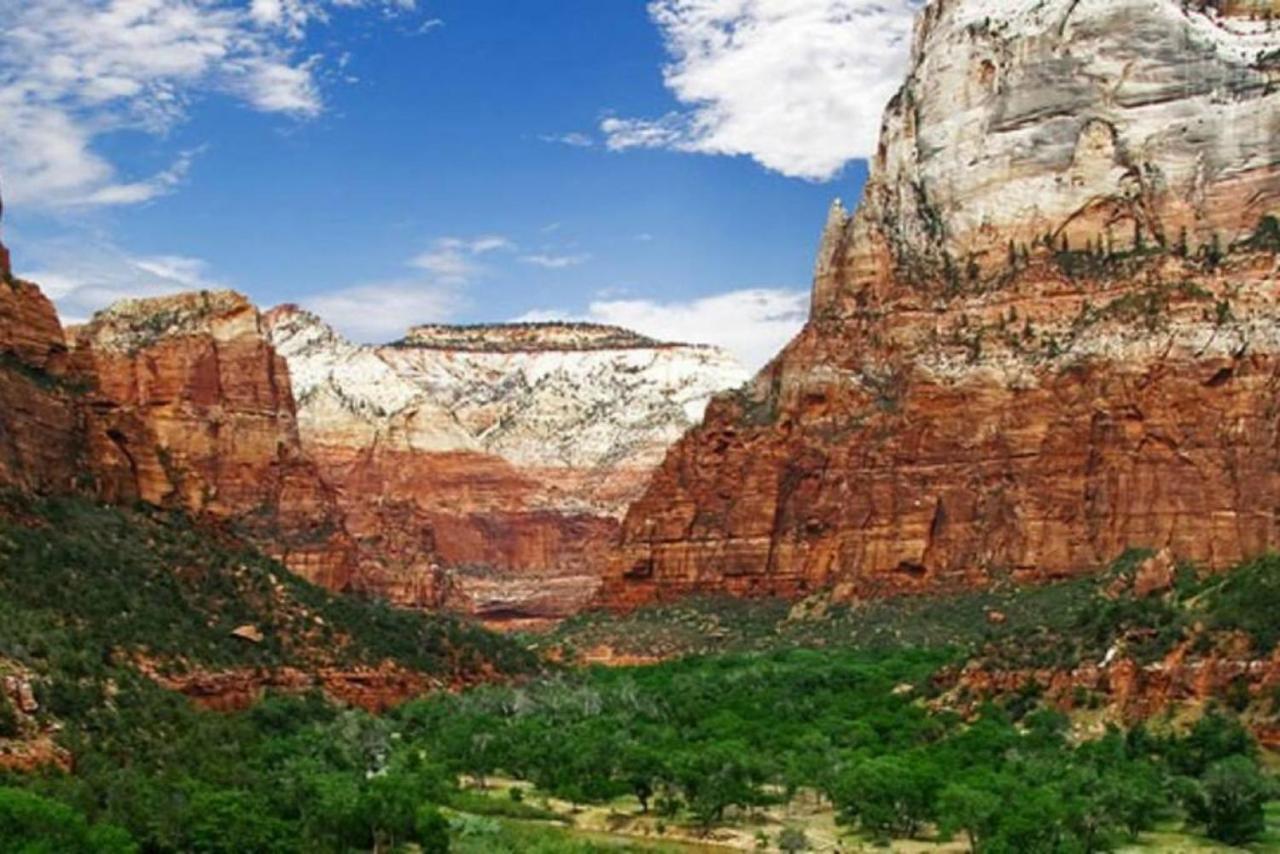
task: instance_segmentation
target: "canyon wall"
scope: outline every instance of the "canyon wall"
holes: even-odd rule
[[[69,361],[62,328],[54,308],[37,286],[14,277],[9,266],[8,251],[0,243],[0,486],[36,491],[61,491],[73,488],[80,470],[79,414],[74,393],[77,389],[68,376]]]
[[[816,264],[811,318],[805,329],[746,389],[714,400],[703,424],[673,447],[645,494],[629,511],[599,601],[616,609],[697,592],[794,596],[829,585],[846,597],[968,587],[1006,576],[1032,581],[1091,571],[1131,546],[1168,548],[1178,557],[1220,567],[1280,544],[1279,315],[1280,255],[1280,28],[1247,9],[1163,0],[933,0],[919,19],[908,81],[886,110],[881,143],[857,214],[833,205]]]
[[[418,327],[394,345],[373,348],[349,343],[312,315],[286,306],[263,315],[239,293],[216,291],[119,302],[82,325],[64,330],[53,307],[36,286],[14,278],[6,267],[0,290],[0,485],[41,492],[79,491],[116,503],[143,501],[224,523],[306,578],[332,590],[374,595],[406,607],[449,608],[496,620],[549,619],[575,613],[593,599],[627,505],[638,496],[669,445],[699,420],[711,395],[748,378],[731,356],[712,348],[663,344],[621,329],[577,324],[535,324],[483,327]]]
[[[87,453],[102,496],[115,501],[137,499],[235,523],[240,531],[306,579],[334,590],[349,589],[355,565],[353,545],[344,528],[333,493],[312,462],[302,454],[288,369],[269,344],[261,315],[245,297],[227,290],[121,302],[95,315],[88,324],[68,330],[76,373],[92,381],[85,398],[85,440]]]
[[[408,607],[451,607],[493,619],[546,619],[575,613],[591,600],[618,534],[619,520],[669,446],[699,419],[711,394],[744,381],[747,376],[729,355],[711,348],[663,344],[621,329],[580,324],[535,324],[467,327],[419,326],[394,345],[375,347],[351,344],[310,313],[286,305],[267,314],[272,343],[287,361],[297,395],[302,448],[336,490],[346,523],[360,550],[359,587]]]

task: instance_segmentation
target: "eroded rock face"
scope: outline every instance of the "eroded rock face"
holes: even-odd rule
[[[817,262],[811,320],[799,337],[742,393],[716,399],[703,425],[679,442],[629,515],[601,599],[616,608],[696,592],[794,596],[824,585],[852,597],[978,585],[1004,573],[1032,581],[1093,570],[1132,546],[1166,549],[1176,557],[1223,567],[1280,542],[1276,390],[1280,332],[1276,311],[1280,241],[1280,91],[1276,91],[1280,28],[1167,0],[1008,2],[934,0],[918,24],[913,71],[886,116],[880,152],[856,216],[834,205]]]
[[[230,292],[204,292],[119,303],[72,332],[77,374],[93,379],[85,403],[85,444],[103,496],[115,500],[140,499],[236,522],[267,551],[308,579],[337,591],[349,587],[354,555],[330,489],[301,451],[287,367],[268,342],[259,312],[241,295]]]
[[[1280,24],[1255,19],[1243,4],[1229,4],[1230,15],[1175,0],[937,0],[920,15],[908,79],[886,111],[878,155],[856,221],[842,231],[850,246],[821,258],[814,313],[848,308],[841,303],[876,281],[967,279],[974,264],[984,273],[1005,268],[1010,253],[1048,237],[1054,246],[1084,249],[1090,241],[1115,250],[1131,249],[1136,242],[1222,247],[1251,235],[1260,220],[1280,204],[1276,172],[1276,82],[1280,75]]]
[[[76,405],[75,386],[67,377],[68,361],[63,332],[54,307],[35,285],[13,277],[8,267],[8,254],[0,243],[0,324],[0,485],[43,492],[64,491],[73,487],[79,472],[79,416]]]
[[[362,587],[408,606],[457,608],[494,619],[553,618],[576,612],[592,598],[627,504],[637,496],[667,447],[699,418],[711,394],[746,379],[738,364],[717,349],[662,344],[617,328],[567,324],[416,328],[394,346],[370,347],[349,343],[312,315],[286,305],[267,314],[272,342],[288,363],[299,402],[299,425],[304,449],[336,489],[348,526],[360,546]]]
[[[1280,687],[1280,657],[1250,655],[1247,649],[1236,656],[1198,655],[1182,646],[1159,661],[1143,664],[1123,655],[1105,663],[1087,664],[1071,669],[1004,670],[974,660],[962,666],[944,668],[935,677],[935,687],[945,692],[936,705],[971,713],[990,698],[1011,696],[1033,686],[1042,693],[1046,701],[1065,711],[1083,707],[1103,707],[1107,718],[1129,726],[1177,708],[1204,708],[1210,702],[1236,692],[1250,700],[1269,697]],[[1280,736],[1273,721],[1250,716],[1244,720],[1262,744],[1272,747]]]

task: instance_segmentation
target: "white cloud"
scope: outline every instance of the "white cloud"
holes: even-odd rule
[[[0,160],[8,201],[33,207],[56,208],[131,204],[146,201],[169,190],[181,179],[188,162],[184,159],[150,177],[126,178],[94,147],[99,136],[125,130],[161,135],[184,117],[190,100],[210,91],[231,94],[259,111],[309,117],[323,109],[319,81],[320,56],[302,54],[302,40],[309,26],[327,20],[332,9],[366,7],[390,13],[412,10],[413,0],[39,0],[0,0]]]
[[[902,81],[908,59],[913,19],[924,0],[652,0],[648,11],[659,27],[672,61],[664,70],[665,84],[686,110],[651,119],[609,116],[600,123],[610,149],[663,148],[708,154],[749,155],[766,167],[789,176],[821,181],[834,177],[848,161],[873,155],[883,108]]]
[[[580,132],[570,132],[558,134],[546,134],[539,137],[540,141],[563,144],[573,147],[586,148],[594,146],[595,141],[590,135]]]
[[[379,282],[364,283],[304,298],[300,302],[353,340],[372,343],[383,343],[400,338],[409,327],[417,324],[449,321],[466,305],[465,286],[489,271],[479,260],[486,255],[515,251],[516,245],[502,235],[490,234],[471,238],[445,237],[435,240],[429,249],[409,260],[406,266],[419,271],[419,275]]]
[[[546,269],[563,269],[584,264],[592,258],[589,254],[562,255],[541,253],[519,256],[521,262]]]
[[[513,250],[515,245],[506,238],[498,235],[488,235],[467,240],[451,237],[437,239],[431,248],[410,260],[409,265],[433,275],[438,281],[450,284],[462,284],[482,273],[485,268],[476,259],[480,256],[495,252]]]
[[[586,312],[534,311],[516,319],[522,321],[565,319],[616,325],[662,340],[716,345],[731,351],[751,370],[759,369],[782,348],[804,325],[808,312],[808,291],[783,289],[748,289],[719,294],[683,302],[659,302],[641,299],[598,300],[591,303]]]
[[[320,316],[352,340],[369,343],[383,343],[400,338],[410,326],[424,323],[445,322],[454,317],[465,301],[456,287],[440,282],[404,280],[365,284],[307,298],[301,301],[304,307]]]
[[[36,268],[22,273],[23,277],[39,284],[46,295],[55,302],[65,324],[84,322],[95,312],[121,299],[151,297],[193,290],[226,288],[225,284],[210,276],[207,265],[200,259],[177,255],[151,256],[131,255],[108,243],[80,238],[42,243],[33,246],[39,261]]]

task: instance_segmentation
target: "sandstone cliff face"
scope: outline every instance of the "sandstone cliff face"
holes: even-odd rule
[[[559,617],[577,611],[592,598],[626,504],[636,497],[665,449],[699,418],[712,393],[744,381],[745,375],[731,358],[715,349],[661,344],[619,329],[563,324],[474,327],[418,327],[393,346],[369,347],[349,343],[314,316],[283,306],[267,314],[272,342],[287,361],[299,402],[299,424],[303,448],[337,490],[346,523],[360,545],[361,586],[406,606],[451,607],[498,619]]]
[[[918,22],[913,71],[886,113],[881,148],[856,216],[834,205],[817,262],[811,323],[744,393],[717,398],[702,425],[677,445],[624,522],[623,547],[613,560],[601,600],[616,608],[697,591],[792,595],[832,584],[846,597],[974,585],[1004,574],[1035,580],[1091,570],[1132,546],[1168,548],[1177,556],[1220,567],[1280,543],[1276,390],[1280,332],[1276,316],[1280,195],[1280,27],[1165,0],[934,1]]]
[[[78,473],[79,442],[78,437],[79,420],[74,395],[75,385],[67,380],[68,358],[63,332],[54,307],[35,285],[13,277],[9,264],[8,250],[0,243],[0,485],[41,492],[71,489]]]
[[[94,383],[84,402],[86,453],[102,494],[110,500],[140,499],[236,522],[252,538],[296,572],[336,591],[349,586],[354,557],[331,491],[301,451],[287,367],[268,343],[259,313],[243,296],[229,292],[203,292],[119,303],[73,331],[75,370]]]

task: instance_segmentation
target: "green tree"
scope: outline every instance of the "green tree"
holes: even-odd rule
[[[19,789],[0,788],[0,850],[12,854],[137,854],[137,847],[125,831],[109,825],[90,825],[84,817],[67,806]]]
[[[940,792],[938,806],[938,817],[942,830],[950,835],[960,831],[964,832],[971,850],[979,851],[987,840],[995,833],[1004,804],[1000,782],[990,771],[971,776],[962,782],[949,785]]]
[[[759,775],[749,753],[740,743],[713,743],[704,749],[685,757],[677,770],[677,782],[684,794],[688,806],[697,821],[704,827],[709,827],[722,819],[725,811],[730,806],[746,807],[760,802],[761,797],[755,786]]]
[[[197,854],[240,854],[247,851],[280,852],[296,850],[288,825],[265,811],[263,800],[248,793],[230,790],[201,789],[193,793],[189,801],[186,849]]]
[[[1256,743],[1251,735],[1239,721],[1218,712],[1212,712],[1199,719],[1185,738],[1173,740],[1168,749],[1169,762],[1175,771],[1190,777],[1201,777],[1210,766],[1225,758],[1238,755],[1250,757],[1256,755],[1257,749]]]
[[[1258,839],[1266,829],[1264,806],[1271,792],[1271,787],[1253,760],[1242,756],[1235,756],[1219,761],[1209,768],[1193,792],[1188,805],[1188,812],[1193,820],[1204,825],[1207,835],[1214,839],[1233,845],[1240,845]]]
[[[448,854],[450,847],[449,824],[436,806],[428,804],[419,808],[415,819],[416,841],[425,854]]]
[[[839,774],[835,784],[835,803],[847,820],[855,820],[863,827],[883,836],[896,836],[914,838],[922,824],[934,817],[935,798],[942,785],[936,765],[918,754],[875,757],[859,763]]]
[[[1141,832],[1152,828],[1156,816],[1167,801],[1162,773],[1146,761],[1122,764],[1103,773],[1094,790],[1094,794],[1110,819],[1124,830],[1130,840],[1135,840]]]
[[[7,694],[0,690],[0,738],[15,738],[21,734],[20,722],[17,712]]]

